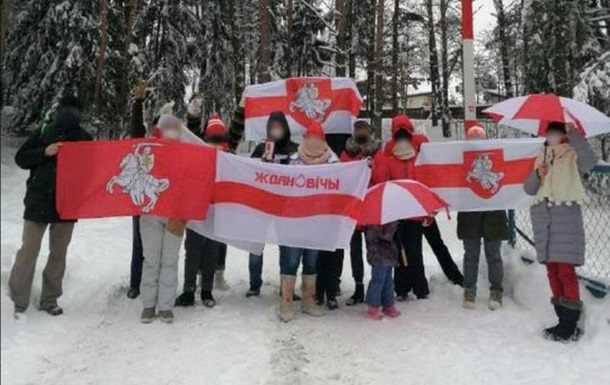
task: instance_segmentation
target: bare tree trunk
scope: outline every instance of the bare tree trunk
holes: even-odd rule
[[[374,125],[379,132],[376,133],[377,137],[381,137],[381,129],[382,117],[384,102],[383,84],[384,78],[383,57],[384,57],[383,46],[384,18],[384,0],[377,0],[377,10],[376,14],[377,20],[375,42],[375,73],[376,77],[375,86],[375,104]]]
[[[294,13],[294,7],[293,0],[288,0],[287,5],[287,41],[285,53],[285,67],[286,77],[288,78],[292,76],[292,36]]]
[[[368,13],[370,30],[369,29],[368,43],[369,43],[367,55],[367,88],[366,92],[367,98],[367,106],[368,116],[371,121],[374,119],[374,101],[375,97],[374,93],[375,87],[375,46],[374,42],[375,36],[375,22],[376,0],[370,0],[369,4],[370,8]]]
[[[108,0],[100,0],[101,23],[100,30],[100,51],[97,58],[96,69],[96,73],[95,90],[94,95],[95,105],[99,107],[101,87],[104,66],[105,56],[108,40],[107,22],[108,10]]]
[[[0,63],[2,62],[2,58],[4,54],[5,48],[5,40],[6,36],[7,24],[9,17],[11,13],[11,0],[1,0],[0,5]],[[4,105],[4,82],[0,80],[0,110]]]
[[[439,80],[439,69],[436,45],[436,40],[434,24],[434,19],[433,0],[427,0],[426,5],[428,20],[429,46],[430,76],[432,95],[431,102],[432,124],[434,126],[438,125],[438,120],[436,108],[437,105],[438,91],[440,87]]]
[[[353,4],[353,0],[347,0],[348,4],[348,24],[346,28],[348,32],[347,40],[349,43],[348,52],[348,57],[349,77],[353,79],[356,77],[356,55],[354,51],[353,36],[354,11]]]
[[[262,83],[267,82],[271,80],[269,69],[270,65],[270,44],[271,40],[270,27],[271,22],[269,12],[270,0],[259,0],[260,28],[260,49],[259,53],[260,57],[259,66],[260,64],[259,81]]]
[[[121,66],[121,80],[118,86],[119,91],[120,105],[124,112],[119,115],[122,117],[128,115],[129,107],[129,71],[130,57],[129,50],[131,45],[133,32],[133,24],[134,16],[138,7],[138,0],[128,0],[128,3],[126,7],[126,31],[122,55]],[[114,130],[116,135],[126,130],[123,123],[120,128],[120,130]],[[114,138],[115,134],[111,136]],[[124,122],[127,120],[121,120]]]
[[[450,72],[450,68],[448,56],[448,22],[447,15],[449,3],[449,0],[441,0],[440,4],[441,30],[441,53],[442,75],[442,87],[440,100],[442,113],[442,129],[444,137],[449,137],[451,136],[449,124],[449,113],[450,115],[448,95]]]
[[[5,40],[8,20],[11,13],[11,0],[1,0],[0,5],[0,10],[1,14],[0,15],[0,57],[4,54],[5,46]]]
[[[495,5],[498,23],[498,29],[500,42],[500,50],[502,65],[502,74],[504,82],[505,92],[506,97],[509,98],[513,96],[513,89],[512,80],[510,72],[509,43],[507,39],[506,32],[507,24],[505,12],[502,0],[494,0],[494,5]]]
[[[235,78],[234,87],[234,98],[236,106],[239,102],[244,88],[245,71],[244,60],[244,44],[239,32],[238,22],[235,20],[240,20],[243,15],[243,3],[238,0],[230,0],[228,9],[230,14],[228,16],[231,23],[231,39],[233,51],[233,66]]]
[[[337,37],[336,69],[336,75],[342,77],[346,76],[346,54],[347,50],[346,41],[346,32],[348,13],[348,0],[336,0],[335,5],[335,9]]]
[[[398,77],[399,67],[398,62],[399,40],[399,32],[400,0],[394,0],[394,8],[392,24],[392,80],[391,87],[392,109],[394,114],[398,113],[399,106],[398,91]]]

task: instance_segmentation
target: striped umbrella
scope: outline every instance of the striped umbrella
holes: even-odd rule
[[[434,192],[422,183],[411,180],[395,180],[379,184],[372,187],[368,190],[363,203],[358,223],[361,225],[380,225],[404,219],[430,216],[444,208],[447,210],[449,205]]]
[[[533,94],[526,96],[522,96],[509,99],[494,105],[483,112],[490,116],[498,123],[513,127],[537,136],[544,136],[548,123],[554,121],[574,124],[579,132],[586,137],[591,137],[610,132],[610,118],[587,104],[572,99],[551,94]]]

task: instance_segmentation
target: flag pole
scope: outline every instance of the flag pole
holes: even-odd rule
[[[463,64],[463,90],[464,112],[464,128],[465,132],[471,127],[476,124],[476,103],[474,55],[473,17],[473,0],[462,0],[462,22]]]

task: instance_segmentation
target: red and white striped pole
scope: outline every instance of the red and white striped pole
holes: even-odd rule
[[[464,111],[464,128],[466,132],[469,128],[476,124],[476,102],[475,79],[474,54],[473,14],[473,0],[462,0],[462,30],[463,52],[463,89]]]

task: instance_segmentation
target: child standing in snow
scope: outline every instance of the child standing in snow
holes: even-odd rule
[[[366,296],[366,302],[368,306],[367,317],[374,320],[380,320],[387,316],[393,318],[400,316],[402,314],[394,307],[394,281],[392,275],[393,269],[398,266],[399,258],[399,252],[397,243],[393,240],[398,227],[398,221],[380,226],[366,226],[364,230],[367,249],[367,260],[372,267],[370,280]]]
[[[551,302],[554,306],[559,322],[556,326],[544,330],[545,338],[557,341],[565,341],[576,340],[582,332],[576,327],[581,314],[582,305],[575,268],[584,264],[585,238],[581,205],[586,195],[581,176],[591,170],[597,163],[597,158],[587,141],[575,130],[573,125],[559,122],[550,122],[546,132],[547,140],[544,152],[539,155],[535,163],[535,167],[523,186],[527,194],[534,196],[534,203],[530,211],[538,262],[546,265],[547,273],[552,295]]]
[[[179,253],[186,224],[186,221],[165,218],[152,215],[141,215],[140,220],[140,230],[142,241],[144,258],[141,287],[141,299],[144,308],[141,315],[141,323],[151,323],[156,316],[156,309],[158,308],[161,321],[167,323],[172,323],[174,318],[173,311],[177,282]],[[171,114],[165,114],[160,117],[158,125],[162,138],[177,140],[181,135],[181,121]]]
[[[470,310],[475,307],[479,262],[481,250],[481,240],[482,238],[488,267],[488,277],[490,284],[490,295],[488,303],[489,310],[499,310],[502,306],[503,284],[504,271],[501,250],[502,241],[508,239],[507,217],[505,210],[498,211],[458,212],[457,227],[458,238],[462,240],[465,252],[463,264],[464,278],[463,284],[464,286],[463,307]],[[467,132],[467,140],[486,140],[486,134],[483,128],[477,125],[469,128]]]

